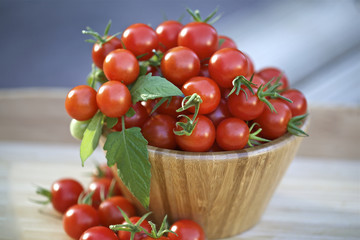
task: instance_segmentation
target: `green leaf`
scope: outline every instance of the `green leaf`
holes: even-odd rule
[[[148,143],[141,133],[141,129],[136,127],[127,129],[120,132],[113,132],[108,135],[103,149],[106,150],[106,156],[109,167],[116,163],[118,168],[118,173],[124,184],[130,191],[141,203],[144,207],[148,208],[150,199],[149,200],[150,190],[151,166],[148,157],[147,143]]]
[[[133,117],[136,113],[136,111],[132,108],[134,107],[129,107],[131,108],[127,111],[126,116],[127,117]]]
[[[106,121],[107,128],[111,129],[112,128],[118,123],[118,118],[114,118],[106,117],[105,121]]]
[[[152,76],[150,72],[148,75],[140,76],[132,87],[130,91],[132,96],[132,100],[134,104],[139,101],[145,101],[150,99],[154,99],[162,97],[177,96],[181,96],[183,95],[180,89],[166,79],[159,76]]]
[[[104,122],[105,115],[104,115],[99,111],[94,115],[84,133],[80,148],[80,155],[82,163],[82,166],[84,166],[84,163],[90,155],[91,155],[98,145],[99,139],[102,133],[102,129]]]

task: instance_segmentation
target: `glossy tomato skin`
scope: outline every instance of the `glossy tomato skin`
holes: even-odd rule
[[[290,108],[282,101],[277,99],[269,99],[270,103],[273,105],[277,112],[273,112],[267,107],[265,107],[263,113],[259,117],[254,120],[255,122],[259,123],[262,130],[259,134],[264,138],[271,140],[275,139],[283,135],[287,132],[287,125],[292,116]]]
[[[73,179],[67,178],[63,178],[65,179],[60,179],[54,182],[51,187],[51,199],[52,205],[54,209],[61,213],[65,213],[70,207],[77,204],[78,199],[80,195],[84,190],[83,186],[77,181]]]
[[[206,115],[213,123],[215,127],[218,126],[219,123],[226,118],[232,117],[232,115],[229,110],[227,105],[227,101],[223,98],[221,98],[220,102],[217,108],[212,112]]]
[[[128,128],[137,127],[141,128],[148,119],[149,117],[149,115],[146,109],[141,103],[142,102],[136,102],[138,103],[132,105],[133,110],[134,108],[135,113],[132,117],[125,116],[125,127]],[[121,118],[118,118],[118,122],[117,123],[113,128],[114,129],[117,131],[121,131],[122,129],[122,123]]]
[[[137,78],[139,74],[140,67],[138,62],[134,54],[128,50],[124,49],[116,49],[108,54],[105,59],[103,65],[103,69],[104,73],[108,80],[117,81],[124,83],[126,85],[133,83]]]
[[[230,88],[233,86],[232,82],[236,76],[247,76],[248,72],[248,62],[246,56],[240,51],[236,49],[230,48],[225,48],[217,51],[211,56],[208,67],[211,78],[217,82],[220,87],[226,88]]]
[[[183,114],[183,112],[179,113],[175,111],[180,108],[182,103],[183,97],[181,96],[174,96],[170,98],[172,99],[171,100],[169,104],[167,101],[159,106],[159,108],[155,111],[161,114],[166,114],[171,116],[176,119],[179,114]],[[159,101],[160,100],[156,100],[155,102]]]
[[[282,90],[284,90],[288,88],[289,87],[289,83],[287,77],[280,69],[273,67],[266,67],[268,68],[264,68],[258,71],[257,74],[258,75],[267,82],[269,82],[271,79],[276,78],[271,82],[274,83],[275,83],[277,78],[280,76],[279,82],[283,84],[277,89]]]
[[[198,76],[199,77],[194,77],[185,82],[181,89],[185,96],[190,96],[196,92],[201,98],[203,102],[200,105],[199,114],[206,114],[210,113],[216,109],[219,104],[221,97],[221,93],[219,88],[216,82],[211,79],[206,77]],[[188,110],[193,113],[195,112],[195,108],[193,107]]]
[[[129,26],[123,33],[121,39],[127,49],[133,53],[137,57],[141,55],[147,54],[138,60],[147,60],[151,58],[153,54],[152,50],[157,50],[159,44],[157,35],[155,31],[149,26],[145,24],[141,23],[137,23]]]
[[[216,141],[219,146],[223,149],[228,151],[235,150],[239,150],[245,147],[248,141],[249,137],[249,129],[246,123],[242,120],[238,118],[229,118],[225,119],[218,125],[216,133]]]
[[[126,231],[118,231],[118,234],[119,240],[130,240],[131,233]],[[151,226],[147,220],[145,220],[139,225],[142,227],[148,232],[151,232]],[[147,237],[147,235],[143,232],[138,232],[140,233],[135,233],[134,240],[141,240]],[[134,225],[135,224],[139,221],[140,217],[136,216],[132,216],[134,217],[130,217],[130,223],[131,221]],[[122,223],[124,224],[127,222],[125,221]]]
[[[293,103],[288,102],[283,100],[286,105],[290,108],[293,117],[305,114],[307,113],[307,102],[306,98],[302,92],[296,89],[289,89],[284,92],[281,95],[293,101]]]
[[[162,236],[158,238],[153,238],[148,236],[142,239],[143,240],[157,240],[155,239],[160,240],[168,240],[171,239],[165,236]]]
[[[83,233],[83,232],[92,227],[96,226],[100,224],[98,213],[96,209],[89,205],[83,204],[78,204],[69,208],[66,212],[63,217],[63,227],[68,236],[75,239],[79,239],[79,238]]]
[[[91,119],[95,114],[98,110],[96,99],[96,95],[97,95],[95,90],[89,86],[85,85],[79,85],[70,90],[65,100],[65,108],[68,114],[73,118],[79,121],[85,121]]]
[[[94,180],[93,183],[92,181],[88,187],[87,193],[88,192],[94,192],[93,196],[92,197],[92,206],[97,209],[99,209],[98,208],[102,201],[101,197],[102,195],[106,198],[109,192],[111,184],[113,180],[108,178],[102,178],[100,179]],[[113,191],[113,196],[116,196],[121,195],[121,191],[119,187],[115,184]]]
[[[245,91],[247,95],[242,91],[241,90],[237,96],[234,92],[233,94],[229,96],[227,103],[228,108],[232,115],[246,121],[252,120],[258,117],[263,111],[265,106],[264,102],[260,101],[260,100],[256,94],[257,90],[257,88],[253,88],[255,94],[252,94],[249,89],[248,90],[247,88],[243,90]]]
[[[178,236],[174,235],[176,234],[170,233],[168,234],[168,238],[171,240],[205,240],[205,234],[201,226],[195,222],[191,220],[183,219],[185,220],[180,220],[176,222],[171,225],[170,230],[176,233]]]
[[[196,126],[190,136],[182,135],[175,135],[176,142],[181,149],[185,151],[194,152],[206,152],[211,148],[215,141],[215,127],[210,119],[203,115],[198,115],[197,117],[198,121]],[[183,117],[180,121],[186,121]],[[188,116],[192,119],[192,115]],[[177,126],[176,130],[180,130]]]
[[[98,68],[103,69],[103,65],[105,57],[113,50],[122,48],[122,44],[119,38],[115,37],[112,38],[112,39],[102,44],[101,44],[98,42],[93,45],[92,54],[92,58],[94,63]],[[109,39],[112,36],[108,36]]]
[[[179,21],[169,20],[161,23],[155,30],[157,34],[159,42],[159,50],[163,52],[167,51],[169,49],[177,46],[177,41],[179,32],[180,32],[183,27],[183,26]]]
[[[175,149],[176,147],[175,135],[173,132],[176,122],[175,118],[165,114],[157,114],[150,117],[148,121],[143,125],[142,131],[143,137],[147,140],[149,145],[162,148],[171,149]]]
[[[248,69],[247,76],[249,80],[250,78],[255,72],[255,68],[253,60],[249,57],[249,55],[244,53],[245,57],[246,56],[248,64]]]
[[[136,212],[135,208],[131,202],[125,198],[121,196],[115,196],[107,199],[102,202],[99,207],[98,210],[101,225],[108,227],[108,226],[117,224],[121,224],[124,220],[123,214],[119,211],[118,207],[122,209],[126,214],[126,215],[130,217],[135,216]]]
[[[190,49],[186,47],[179,46],[171,49],[166,52],[161,61],[161,65],[160,65],[163,76],[168,80],[180,88],[184,83],[186,81],[192,77],[197,76],[200,70],[200,61],[195,52]]]
[[[178,45],[187,47],[193,50],[198,56],[201,61],[207,58],[210,58],[213,53],[217,50],[218,46],[218,36],[215,28],[210,25],[206,23],[200,22],[192,22],[185,25],[180,32],[178,36]]]
[[[118,240],[118,238],[116,234],[110,229],[106,227],[102,226],[95,226],[97,227],[92,227],[88,229],[80,236],[79,240]]]
[[[108,81],[100,87],[96,96],[96,101],[99,108],[102,113],[109,117],[120,117],[126,114],[131,106],[131,96],[130,92],[126,86],[122,83],[117,81]]]
[[[237,49],[237,46],[235,42],[229,37],[223,35],[219,35],[219,44],[218,51],[219,49],[228,48],[232,48]],[[223,41],[221,45],[220,46],[220,41]]]

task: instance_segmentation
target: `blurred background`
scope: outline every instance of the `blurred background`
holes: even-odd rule
[[[48,0],[0,0],[0,73],[1,71],[0,88],[5,89],[36,87],[52,87],[68,89],[85,82],[86,78],[91,69],[91,44],[84,41],[89,37],[80,33],[88,25],[101,34],[110,18],[113,22],[110,34],[122,31],[132,23],[141,22],[149,24],[154,28],[163,21],[165,16],[169,19],[177,19],[184,15],[183,23],[189,22],[190,18],[184,8],[199,9],[204,17],[218,6],[219,13],[223,13],[222,18],[214,24],[220,34],[229,36],[237,42],[238,47],[253,59],[256,69],[273,65],[283,70],[288,77],[292,86],[304,92],[311,104],[334,104],[360,106],[360,75],[360,2],[356,0],[344,0],[340,1],[324,0],[302,1],[237,0],[215,1],[204,0],[192,1],[159,0],[145,1],[134,0],[130,1],[64,0],[60,1]]]

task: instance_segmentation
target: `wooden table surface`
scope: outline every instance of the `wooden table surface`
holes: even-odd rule
[[[325,239],[329,240],[348,239],[360,239],[360,149],[357,139],[360,134],[359,120],[360,110],[355,108],[329,108],[311,107],[311,120],[310,137],[304,140],[303,144],[272,199],[260,223],[250,230],[231,239],[247,239],[251,240],[276,239]],[[79,156],[79,143],[71,138],[68,129],[69,120],[63,107],[65,94],[64,90],[34,90],[0,91],[0,239],[51,239],[55,240],[68,239],[62,228],[61,216],[53,211],[50,206],[39,206],[28,200],[37,197],[34,192],[35,185],[48,186],[55,180],[62,177],[73,177],[78,179],[86,186],[90,181],[88,174],[93,170],[95,162],[105,162],[105,157],[99,148],[82,169]]]

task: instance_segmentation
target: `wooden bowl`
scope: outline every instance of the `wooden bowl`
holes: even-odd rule
[[[152,219],[156,224],[160,224],[166,214],[170,223],[180,219],[192,219],[203,227],[208,239],[215,239],[224,238],[236,235],[249,229],[259,222],[276,188],[294,157],[303,138],[294,136],[289,133],[277,139],[259,146],[236,151],[199,153],[170,150],[148,146],[149,157],[152,167],[151,171],[152,175],[151,181],[150,208]],[[116,178],[125,196],[134,202],[141,214],[147,212],[122,183],[119,177]],[[306,130],[309,123],[308,117],[301,129]],[[113,169],[117,177],[116,165]]]

